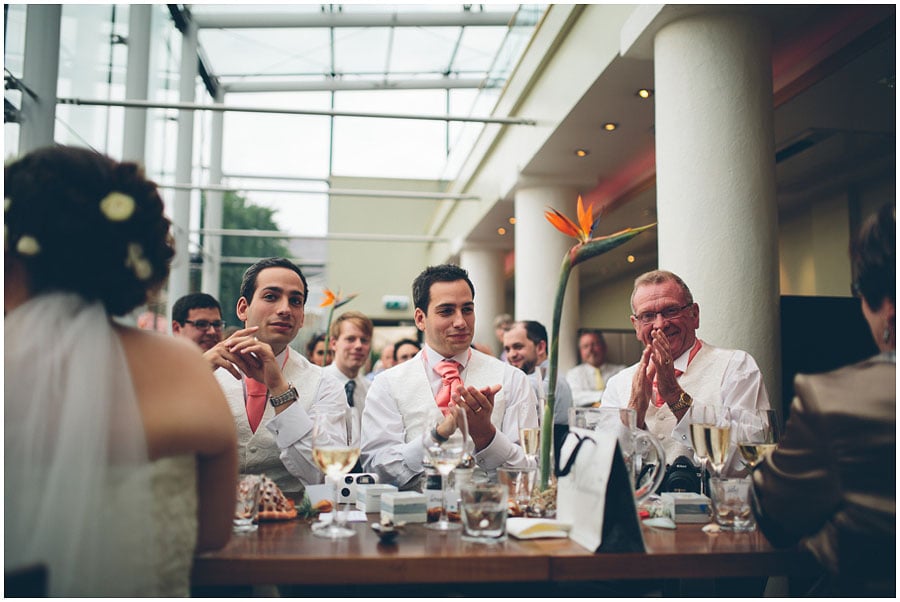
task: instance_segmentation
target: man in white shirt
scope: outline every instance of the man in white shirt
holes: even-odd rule
[[[226,396],[237,428],[240,472],[267,474],[286,493],[298,493],[304,485],[321,483],[324,477],[312,458],[312,415],[317,409],[338,410],[346,407],[346,395],[339,383],[288,346],[304,323],[307,285],[301,269],[286,258],[267,258],[254,263],[244,274],[236,313],[246,326],[205,354],[216,370],[215,375]]]
[[[370,318],[357,311],[348,311],[336,318],[330,328],[330,346],[333,352],[334,359],[332,363],[324,368],[324,372],[335,378],[344,388],[348,405],[359,408],[360,416],[362,414],[370,381],[360,373],[369,357],[374,326]]]
[[[603,400],[603,407],[629,407],[636,410],[638,425],[657,435],[661,439],[669,463],[679,455],[693,456],[688,410],[694,402],[725,405],[735,414],[744,409],[768,409],[769,401],[761,373],[754,359],[746,352],[715,347],[695,337],[699,324],[699,307],[683,280],[671,272],[657,270],[641,275],[636,279],[631,299],[632,313],[631,320],[638,338],[645,346],[640,361],[610,379]],[[732,457],[725,466],[737,468],[737,458],[732,449]]]
[[[594,329],[583,329],[579,332],[578,345],[579,353],[582,363],[569,370],[566,374],[566,379],[572,391],[574,404],[579,407],[600,405],[608,381],[611,377],[625,368],[625,365],[606,363],[607,348],[605,340],[601,331]]]
[[[523,372],[471,347],[475,324],[474,287],[465,270],[453,265],[427,267],[412,284],[416,326],[425,333],[423,350],[411,359],[379,374],[370,387],[363,416],[361,443],[363,470],[377,473],[383,483],[392,483],[403,489],[414,489],[423,471],[424,448],[420,436],[433,418],[438,417],[450,407],[458,406],[465,412],[477,464],[487,471],[502,466],[535,466],[535,461],[526,457],[519,443],[519,427],[537,427],[535,392]],[[445,403],[442,377],[434,370],[447,361],[455,361],[461,383],[453,381],[448,407],[440,408],[439,403]]]

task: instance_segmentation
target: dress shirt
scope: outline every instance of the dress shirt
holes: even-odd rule
[[[399,402],[414,404],[425,410],[428,416],[440,416],[434,399],[441,386],[441,378],[432,368],[444,358],[426,344],[416,356],[377,375],[368,392],[362,426],[362,458],[364,470],[377,473],[383,483],[394,484],[403,489],[415,488],[418,477],[422,474],[424,450],[420,436],[426,426],[419,418],[403,415]],[[520,427],[537,427],[536,396],[525,374],[520,370],[472,348],[451,358],[461,364],[460,375],[466,386],[483,387],[500,383],[502,387],[495,397],[495,406],[491,420],[497,429],[494,438],[486,447],[475,454],[476,463],[485,470],[493,470],[501,466],[518,467],[535,466],[534,460],[526,457],[524,451],[518,443]],[[413,380],[420,381],[430,387],[430,391],[420,391],[418,400],[398,399],[397,383],[408,383]],[[502,375],[501,382],[471,382],[470,375],[487,371]]]
[[[597,389],[596,382],[596,368],[592,364],[582,363],[569,370],[564,377],[571,389],[573,402],[576,407],[588,406],[601,401],[605,390]],[[605,363],[600,366],[601,375],[607,388],[610,380],[613,376],[624,369],[624,365]]]
[[[714,347],[704,341],[701,348],[692,362],[688,364],[690,348],[673,361],[674,369],[684,371],[678,378],[679,385],[694,399],[694,403],[720,403],[732,409],[732,420],[738,420],[737,414],[744,409],[768,409],[770,405],[762,375],[753,357],[741,350],[731,350]],[[679,455],[694,456],[690,433],[689,411],[677,423],[666,405],[656,409],[651,399],[648,412],[658,412],[670,414],[668,432],[657,431],[648,426],[649,430],[661,439],[669,463]],[[636,363],[612,377],[608,383],[603,400],[603,407],[628,407],[633,376],[640,363]],[[727,475],[741,466],[734,445],[723,474]],[[733,428],[732,437],[738,435]]]
[[[353,394],[354,407],[358,408],[358,411],[361,419],[364,410],[366,394],[372,382],[360,373],[353,379],[356,385]],[[351,379],[338,369],[334,362],[323,368],[324,373],[333,377],[344,388],[347,382]]]
[[[283,370],[286,379],[296,387],[300,397],[277,415],[268,402],[261,422],[266,428],[251,432],[245,406],[245,386],[224,369],[216,370],[214,374],[224,392],[237,428],[239,471],[268,474],[285,493],[300,492],[303,485],[322,483],[324,477],[312,457],[312,409],[321,407],[339,409],[346,407],[346,396],[342,387],[335,379],[324,374],[321,368],[312,364],[298,352],[286,349],[275,358],[281,364],[284,360],[284,353],[290,353]]]

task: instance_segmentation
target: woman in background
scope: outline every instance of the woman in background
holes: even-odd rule
[[[144,303],[166,281],[174,252],[161,198],[136,164],[120,163],[93,151],[71,147],[48,147],[31,153],[5,168],[5,568],[7,577],[28,566],[41,565],[47,569],[46,593],[52,596],[187,596],[190,566],[195,552],[223,547],[230,535],[237,475],[235,427],[223,395],[197,348],[179,339],[118,324],[111,317],[124,316]]]
[[[775,546],[789,546],[800,541],[815,559],[814,584],[808,594],[828,596],[895,596],[896,376],[896,224],[894,205],[887,205],[865,223],[857,240],[850,246],[854,279],[853,287],[880,353],[871,359],[824,374],[796,376],[795,395],[783,438],[771,455],[754,470],[755,510],[760,528]]]

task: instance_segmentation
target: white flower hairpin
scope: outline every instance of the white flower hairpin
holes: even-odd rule
[[[112,191],[100,201],[100,208],[103,213],[110,221],[117,222],[125,221],[131,217],[135,209],[135,200],[130,196],[120,192]]]
[[[128,257],[126,258],[125,265],[131,268],[138,279],[142,281],[148,280],[152,275],[152,267],[149,261],[144,257],[141,245],[137,243],[129,243],[128,248]]]
[[[16,245],[16,250],[19,254],[29,256],[34,256],[38,254],[41,249],[40,245],[36,239],[29,235],[22,235],[19,239]]]

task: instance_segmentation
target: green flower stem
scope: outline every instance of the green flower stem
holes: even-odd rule
[[[564,297],[571,269],[582,262],[602,254],[626,242],[655,225],[651,224],[637,228],[630,229],[575,245],[567,252],[562,262],[554,307],[549,354],[549,368],[547,401],[541,431],[541,489],[547,489],[551,473],[554,468],[550,462],[553,445],[553,424],[556,386],[558,375],[558,352],[560,327]]]

